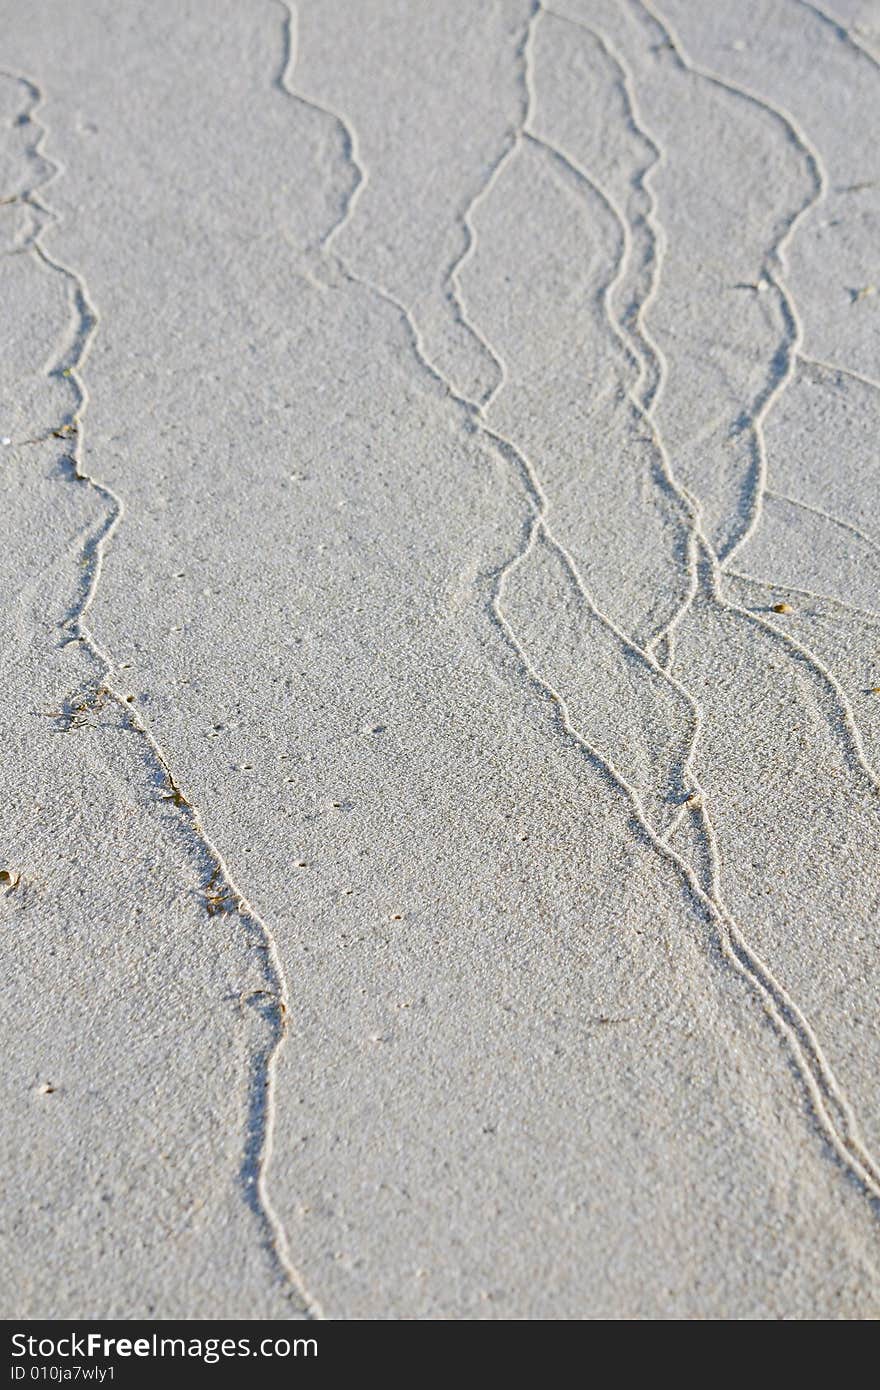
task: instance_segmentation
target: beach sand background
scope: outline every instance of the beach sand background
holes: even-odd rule
[[[878,993],[880,678],[879,5],[797,0],[617,0],[304,0],[293,9],[272,0],[4,0],[0,5],[0,255],[4,641],[2,858],[4,1195],[2,1301],[5,1317],[654,1318],[875,1318],[880,1312],[880,1042]]]

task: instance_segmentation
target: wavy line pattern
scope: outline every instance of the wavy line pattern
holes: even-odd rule
[[[637,6],[655,27],[679,66],[712,86],[750,104],[771,117],[781,128],[785,137],[803,160],[812,184],[812,190],[801,203],[783,218],[767,251],[761,276],[779,298],[786,331],[773,361],[767,382],[738,426],[741,431],[751,430],[754,434],[755,446],[752,476],[748,481],[742,524],[719,551],[718,558],[722,564],[733,557],[754,531],[760,520],[762,496],[767,477],[766,446],[762,428],[767,415],[792,378],[803,335],[795,304],[785,285],[785,252],[801,221],[825,196],[828,180],[819,155],[806,136],[788,115],[746,88],[730,82],[684,58],[681,44],[668,22],[661,19],[658,10],[647,0],[636,0]]]
[[[787,257],[798,230],[827,194],[829,174],[808,136],[784,110],[693,61],[653,0],[630,0],[627,18],[679,72],[760,113],[795,156],[810,188],[777,218],[756,282],[774,311],[778,340],[734,428],[751,448],[740,509],[726,517],[722,543],[710,538],[705,502],[684,484],[682,465],[657,422],[669,388],[670,365],[647,325],[663,281],[665,236],[653,183],[669,156],[640,112],[638,72],[598,28],[535,0],[513,44],[519,110],[474,192],[457,212],[461,249],[444,270],[443,293],[453,316],[488,365],[489,386],[464,386],[437,363],[418,313],[387,286],[360,274],[342,248],[371,179],[356,127],[345,112],[298,91],[299,25],[296,5],[279,0],[281,60],[265,80],[286,100],[319,115],[339,140],[326,172],[333,212],[304,248],[308,275],[322,291],[348,287],[387,305],[402,326],[418,370],[440,388],[459,423],[501,461],[520,505],[519,525],[498,565],[478,571],[475,583],[486,618],[514,658],[523,684],[552,702],[554,734],[596,773],[624,812],[632,838],[670,868],[710,942],[760,1005],[783,1045],[825,1144],[875,1204],[880,1203],[880,1163],[864,1138],[855,1110],[806,1011],[754,946],[725,900],[719,811],[702,784],[699,769],[710,735],[705,706],[675,660],[686,625],[698,610],[727,618],[780,651],[810,694],[855,790],[876,802],[880,776],[870,761],[851,701],[828,664],[771,617],[732,601],[725,581],[767,585],[732,565],[761,523],[767,498],[816,514],[876,549],[879,543],[846,519],[769,486],[765,425],[799,369],[845,377],[879,390],[876,380],[804,355],[801,316],[787,281]],[[615,403],[637,426],[640,478],[649,507],[665,510],[681,533],[675,600],[661,622],[625,622],[591,583],[564,526],[546,460],[504,411],[517,391],[515,360],[500,331],[481,325],[477,294],[467,290],[480,258],[482,218],[523,170],[537,168],[559,186],[602,238],[601,252],[585,272],[615,373]],[[99,499],[103,518],[81,547],[79,588],[64,624],[64,640],[81,644],[96,672],[88,688],[66,697],[60,717],[66,729],[110,700],[142,747],[150,778],[198,857],[203,910],[230,915],[260,958],[262,987],[246,996],[264,1025],[264,1042],[250,1054],[246,1121],[238,1179],[275,1273],[308,1318],[326,1315],[294,1261],[271,1191],[278,1059],[288,1034],[289,991],[273,930],[246,898],[151,728],[130,704],[117,667],[91,628],[91,617],[110,546],[125,518],[123,499],[85,467],[84,426],[90,399],[84,378],[100,321],[83,276],[46,249],[42,234],[59,221],[43,194],[62,169],[44,153],[50,134],[39,116],[45,97],[30,79],[6,73],[27,92],[26,118],[38,132],[31,154],[42,175],[12,200],[27,210],[33,224],[13,252],[28,254],[66,286],[71,312],[68,341],[46,369],[50,380],[69,395],[70,408],[48,432],[19,444],[64,440],[66,476]],[[620,728],[604,731],[577,702],[577,660],[562,670],[527,632],[518,595],[547,556],[562,580],[573,628],[590,634],[619,660],[648,709],[675,725],[644,778]],[[542,122],[539,40],[560,25],[586,39],[614,91],[631,148],[626,189],[568,148],[573,142]],[[851,31],[811,0],[796,0],[874,65],[878,62]],[[838,603],[837,607],[878,625],[880,614]],[[801,590],[827,607],[838,601]]]
[[[717,839],[704,806],[700,806],[704,835],[712,868],[712,899],[729,920],[731,950],[746,977],[761,991],[765,991],[770,1013],[799,1059],[808,1069],[807,1087],[815,1104],[817,1097],[823,1102],[816,1114],[822,1124],[830,1124],[829,1137],[838,1156],[845,1160],[875,1198],[880,1166],[868,1150],[849,1104],[805,1018],[765,965],[747,945],[738,927],[727,915],[720,896],[720,862]],[[845,755],[853,773],[863,778],[871,793],[880,792],[880,782],[869,763],[850,703],[829,669],[810,651],[766,619],[725,599],[721,590],[722,561],[728,561],[760,520],[760,496],[766,484],[766,455],[763,437],[759,435],[761,455],[760,483],[749,524],[735,546],[716,558],[703,533],[699,535],[700,563],[704,576],[703,590],[714,603],[767,633],[818,677],[830,698],[830,724],[838,728]],[[678,39],[648,0],[634,0],[638,8],[651,20],[682,67],[762,107],[783,123],[790,137],[807,158],[814,183],[814,195],[796,210],[768,256],[784,265],[783,253],[799,221],[821,198],[828,181],[817,154],[787,116],[760,98],[696,66],[684,58]],[[786,372],[776,389],[771,389],[762,405],[760,419],[764,419],[772,404],[790,380],[801,331],[795,306],[785,291],[779,288],[787,303],[787,318],[793,330],[788,342]],[[765,267],[765,275],[780,287],[780,281]]]
[[[833,14],[811,0],[795,0],[802,8],[812,13],[823,23],[830,27],[839,39],[851,47],[864,58],[874,67],[880,68],[880,60],[853,30],[849,29]]]
[[[848,532],[872,549],[880,551],[880,545],[862,529],[824,509],[812,505],[771,488],[765,486],[764,493],[765,497],[782,502],[787,505],[814,515]]]
[[[511,467],[523,489],[530,511],[520,546],[494,580],[495,588],[491,604],[495,618],[505,587],[520,565],[532,554],[538,542],[544,542],[557,557],[589,615],[652,680],[658,679],[689,708],[690,698],[649,653],[636,645],[594,604],[571,553],[554,534],[549,521],[550,508],[546,490],[532,462],[510,437],[497,430],[488,419],[489,404],[467,398],[432,362],[410,311],[388,290],[357,275],[343,258],[334,253],[331,257],[339,274],[350,283],[359,286],[393,306],[403,320],[419,363],[461,409],[467,421]],[[289,83],[295,68],[295,49],[290,42],[296,31],[295,21],[289,16],[284,25],[285,55],[281,79],[290,97],[330,116],[344,129],[343,148],[353,152],[357,147],[356,137],[343,116],[302,96]],[[520,145],[528,142],[546,150],[549,156],[567,164],[574,177],[589,183],[559,151],[552,149],[527,129],[531,101],[523,111],[523,124],[507,157]],[[523,85],[530,92],[530,52],[534,28],[542,9],[535,5],[519,48],[524,66]],[[499,383],[492,395],[493,400],[506,379],[503,365],[495,349],[469,320],[463,303],[459,311],[489,355],[499,363]],[[680,767],[671,774],[682,797],[691,789],[686,755]],[[352,206],[349,198],[342,214],[321,242],[327,251],[331,240],[348,221]],[[486,194],[482,188],[463,216],[467,223],[475,206]],[[496,164],[487,177],[492,185],[500,171]],[[609,290],[620,271],[618,266],[604,293]],[[362,187],[367,177],[362,171],[356,187]],[[452,294],[459,295],[457,284],[452,284]],[[501,629],[507,635],[509,629],[506,624]]]
[[[3,71],[0,75],[21,84],[29,97],[22,114],[37,133],[30,154],[47,172],[12,199],[34,213],[34,229],[16,251],[32,254],[49,273],[62,277],[69,288],[73,327],[69,344],[46,369],[50,379],[68,388],[73,400],[69,411],[48,434],[25,444],[58,437],[66,442],[65,462],[70,480],[89,489],[100,499],[105,515],[96,532],[85,541],[79,568],[82,572],[77,599],[66,617],[64,642],[78,642],[94,662],[96,674],[90,689],[65,698],[61,711],[62,727],[71,727],[73,720],[111,700],[120,710],[122,726],[143,743],[149,775],[177,820],[179,831],[187,835],[204,869],[200,892],[206,912],[229,914],[251,940],[261,963],[264,986],[249,996],[267,1027],[268,1039],[251,1057],[248,1085],[246,1127],[239,1176],[242,1195],[258,1224],[263,1244],[277,1275],[311,1318],[323,1316],[291,1259],[285,1231],[273,1208],[268,1188],[274,1124],[274,1089],[278,1055],[288,1031],[288,991],[277,947],[269,926],[244,896],[195,806],[181,786],[164,751],[139,713],[132,708],[111,658],[87,621],[99,586],[107,550],[125,515],[122,497],[83,467],[84,421],[90,399],[83,376],[100,321],[83,276],[48,251],[41,239],[45,229],[59,221],[44,197],[46,189],[63,171],[44,149],[50,135],[40,113],[46,99],[37,84],[25,75]]]
[[[424,370],[447,391],[471,428],[478,431],[517,472],[530,510],[518,546],[498,572],[485,579],[487,614],[516,654],[529,681],[556,705],[559,731],[607,780],[610,787],[630,804],[635,832],[675,868],[712,927],[723,956],[757,996],[788,1049],[820,1127],[838,1158],[874,1198],[880,1199],[880,1167],[866,1147],[851,1107],[803,1012],[748,943],[721,900],[718,840],[691,767],[701,732],[699,705],[669,672],[672,634],[698,592],[709,602],[759,628],[816,676],[840,716],[840,737],[852,763],[877,790],[848,702],[830,672],[810,653],[776,625],[732,603],[721,594],[721,565],[702,531],[698,506],[678,483],[649,415],[662,390],[663,367],[641,321],[657,285],[654,273],[642,298],[626,310],[621,324],[608,311],[609,295],[626,273],[633,237],[632,222],[622,215],[605,192],[565,152],[535,133],[531,121],[535,104],[533,52],[537,25],[551,12],[538,2],[533,7],[518,49],[524,97],[520,123],[464,213],[465,250],[449,271],[449,289],[459,316],[496,365],[496,384],[482,399],[469,399],[432,364],[410,310],[384,287],[361,278],[331,245],[353,216],[358,192],[369,177],[359,158],[357,137],[347,117],[299,93],[295,86],[295,19],[288,9],[285,24],[285,56],[279,82],[289,97],[328,116],[337,124],[352,171],[353,189],[321,245],[342,278],[393,306],[405,324],[415,354]],[[621,252],[613,277],[602,292],[612,332],[628,353],[636,375],[632,397],[661,456],[663,482],[675,495],[693,533],[688,563],[692,577],[687,600],[651,645],[668,651],[665,670],[649,649],[636,648],[594,605],[569,551],[554,534],[550,521],[551,503],[538,472],[513,439],[492,427],[490,413],[508,381],[502,356],[479,329],[465,303],[459,281],[478,245],[473,213],[490,195],[520,147],[538,148],[602,204],[619,229]],[[690,727],[688,750],[679,770],[679,785],[690,793],[688,810],[698,826],[710,874],[708,892],[696,872],[651,825],[639,794],[610,756],[584,736],[570,716],[566,695],[536,669],[506,613],[505,596],[512,581],[540,544],[548,546],[567,573],[590,618],[609,630],[653,676],[661,676],[687,708]],[[700,70],[697,75],[768,113],[804,158],[812,176],[812,193],[780,223],[763,271],[783,305],[786,333],[780,360],[752,409],[749,422],[757,437],[759,455],[745,524],[723,557],[730,558],[758,523],[766,468],[760,425],[793,373],[800,333],[796,310],[783,284],[784,252],[801,218],[822,197],[824,179],[817,155],[785,115],[750,93]],[[647,185],[649,169],[661,161],[661,152],[635,118],[631,79],[605,39],[589,30],[615,65],[621,86],[627,92],[629,120],[652,154],[653,164],[637,173],[634,203],[640,233],[651,227],[656,246],[655,207]],[[661,32],[683,68],[686,64],[677,45],[651,6],[642,5],[646,18]]]

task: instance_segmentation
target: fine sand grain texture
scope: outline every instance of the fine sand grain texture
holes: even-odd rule
[[[662,0],[198,0],[0,0],[0,450],[4,677],[0,903],[5,1196],[0,1311],[8,1318],[874,1319],[880,1314],[880,174],[880,14],[871,0]]]

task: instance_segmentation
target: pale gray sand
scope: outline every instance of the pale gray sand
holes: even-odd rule
[[[873,1318],[879,1314],[880,1132],[877,966],[880,619],[877,602],[880,334],[877,7],[860,0],[829,10],[796,0],[645,4],[615,0],[309,0],[291,11],[272,0],[6,2],[0,5],[3,569],[5,634],[3,880],[6,1316],[438,1318]]]

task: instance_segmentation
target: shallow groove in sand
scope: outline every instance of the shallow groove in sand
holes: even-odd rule
[[[720,899],[718,845],[709,815],[702,803],[695,811],[712,868],[713,892],[706,893],[692,867],[654,830],[645,815],[640,796],[611,760],[585,739],[570,719],[565,698],[533,665],[504,612],[505,587],[541,537],[556,552],[592,614],[618,638],[623,636],[593,604],[569,552],[553,535],[548,518],[550,503],[534,466],[510,438],[494,430],[486,412],[507,379],[502,356],[472,322],[461,299],[460,314],[498,365],[498,382],[483,401],[468,400],[430,360],[410,310],[384,287],[361,278],[331,247],[332,240],[352,218],[357,196],[369,177],[358,156],[358,139],[350,121],[341,113],[298,92],[295,85],[296,25],[292,11],[285,5],[285,56],[278,81],[287,95],[333,120],[341,131],[344,156],[353,169],[353,189],[320,246],[344,280],[391,304],[402,317],[418,360],[463,411],[468,424],[516,464],[531,507],[519,547],[497,573],[484,578],[488,615],[516,654],[530,682],[552,699],[558,712],[559,730],[630,804],[636,833],[674,866],[714,927],[723,956],[758,996],[774,1026],[786,1044],[819,1125],[834,1153],[874,1197],[880,1197],[880,1168],[866,1149],[850,1106],[806,1018],[760,957],[750,947]],[[694,528],[693,572],[715,604],[760,627],[810,669],[831,692],[841,717],[840,733],[853,760],[876,788],[846,697],[825,667],[785,632],[721,597],[719,564],[701,531],[693,500],[678,485],[667,460],[668,481]],[[541,4],[534,5],[518,52],[522,59],[525,100],[521,123],[474,202],[486,196],[520,144],[541,146],[594,191],[620,225],[623,251],[610,284],[622,277],[630,239],[624,219],[601,189],[561,151],[532,133],[529,119],[535,102],[531,57],[535,29],[545,11]],[[814,177],[813,194],[785,219],[767,255],[767,274],[770,279],[799,220],[821,196],[822,178],[810,146],[785,116],[750,93],[709,74],[698,74],[769,112],[808,161]],[[760,439],[760,423],[792,373],[797,339],[795,307],[787,299],[789,320],[784,377],[774,376],[751,421]],[[699,704],[647,651],[629,645],[649,669],[660,674],[690,706],[694,739],[681,773],[688,778],[699,735]],[[758,521],[763,474],[762,464],[748,523],[738,545]],[[470,221],[473,203],[464,217],[469,232],[465,256],[473,256],[478,239]],[[611,320],[606,303],[606,312],[616,337],[626,343],[626,329]],[[450,278],[451,293],[457,298],[460,260]],[[641,8],[654,25],[663,25],[647,4]],[[637,326],[645,305],[640,304],[633,317]],[[660,149],[643,130],[646,143]],[[657,431],[644,413],[654,439]]]
[[[200,890],[207,912],[228,914],[252,940],[260,959],[265,986],[248,997],[257,1006],[268,1031],[268,1042],[253,1053],[250,1066],[245,1136],[239,1176],[242,1196],[261,1228],[261,1239],[277,1273],[309,1318],[322,1315],[291,1259],[284,1230],[272,1206],[267,1181],[272,1152],[275,1072],[278,1052],[287,1034],[287,985],[271,929],[243,895],[221,853],[170,766],[168,757],[138,712],[132,709],[111,657],[89,626],[88,617],[99,585],[107,550],[125,515],[122,497],[83,467],[84,421],[90,398],[82,375],[100,323],[83,277],[44,247],[41,235],[58,220],[45,199],[45,190],[63,171],[45,152],[50,132],[39,114],[46,96],[30,78],[4,71],[1,75],[22,84],[30,98],[23,114],[37,132],[30,156],[46,165],[49,172],[16,198],[36,214],[36,230],[20,250],[30,252],[48,272],[62,277],[70,287],[73,331],[70,344],[53,358],[47,376],[69,385],[73,398],[72,409],[45,438],[65,440],[67,447],[63,460],[72,482],[90,489],[101,501],[106,518],[83,546],[79,597],[66,616],[64,642],[78,642],[93,660],[96,673],[90,689],[65,699],[61,715],[66,721],[109,700],[119,708],[123,726],[144,744],[146,765],[160,801],[170,803],[177,817],[179,833],[187,837],[204,869]]]

